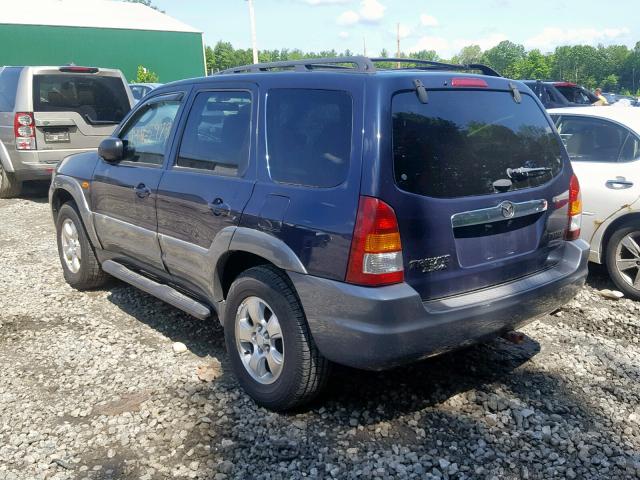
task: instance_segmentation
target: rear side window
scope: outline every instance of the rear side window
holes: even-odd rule
[[[269,92],[267,103],[267,141],[269,170],[272,179],[277,182],[317,187],[333,187],[341,184],[346,180],[350,162],[353,115],[352,99],[349,93],[342,91],[303,89],[274,89]]]
[[[516,103],[510,92],[449,90],[445,91],[429,91],[428,104],[421,104],[414,91],[396,94],[393,99],[393,151],[395,180],[398,186],[408,192],[439,198],[447,198],[491,194],[496,192],[492,184],[497,180],[508,178],[507,169],[545,167],[550,169],[548,173],[513,182],[511,191],[543,185],[562,170],[561,144],[544,114],[532,97],[523,94],[521,104]]]
[[[130,110],[129,100],[122,79],[118,77],[108,77],[88,75],[52,74],[50,75],[35,75],[33,80],[34,98],[34,111],[39,112],[77,112],[88,124],[118,124]]]
[[[570,116],[557,117],[558,130],[570,156],[571,160],[576,161],[607,162],[607,163],[633,161],[640,157],[640,146],[637,137],[624,127],[608,121],[588,117]]]
[[[15,102],[18,84],[22,68],[23,67],[4,67],[0,69],[0,111],[5,112],[12,112],[15,107]]]
[[[176,164],[177,166],[207,170],[217,174],[233,176],[242,175],[247,168],[249,159],[251,115],[251,93],[244,91],[225,91],[221,92],[205,92],[197,94],[192,107],[185,128]]]
[[[593,103],[599,99],[594,96],[580,87],[576,86],[555,86],[558,90],[568,101],[579,104],[588,105]]]

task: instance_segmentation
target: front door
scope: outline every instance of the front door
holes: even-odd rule
[[[123,160],[117,163],[111,163],[101,160],[95,170],[92,185],[92,200],[94,208],[96,230],[103,248],[115,255],[115,259],[121,259],[139,266],[143,268],[147,266],[164,271],[157,236],[156,197],[159,183],[162,176],[165,157],[168,151],[172,132],[182,103],[183,94],[158,95],[149,100],[136,111],[118,135],[123,141],[125,148],[125,155]]]
[[[222,231],[227,227],[236,226],[251,195],[255,179],[255,143],[252,139],[252,119],[256,118],[256,91],[252,85],[241,86],[235,85],[233,89],[195,91],[188,115],[181,128],[182,134],[171,156],[172,161],[160,183],[157,204],[158,230],[163,260],[170,274],[179,282],[201,292],[205,297],[213,298],[213,277],[214,261],[218,254],[226,249],[231,238]]]

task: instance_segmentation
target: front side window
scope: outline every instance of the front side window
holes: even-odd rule
[[[197,94],[187,120],[176,163],[177,167],[193,168],[210,171],[219,175],[240,176],[245,172],[249,161],[251,121],[251,108],[252,102],[251,93],[246,91],[220,91],[216,92],[204,92]]]
[[[640,147],[638,143],[638,138],[624,127],[608,121],[594,118],[575,116],[556,117],[557,127],[571,159],[575,161],[605,162],[610,163],[621,161],[630,161],[638,159],[640,152]]]
[[[422,104],[414,91],[396,94],[392,103],[394,169],[396,184],[404,191],[437,198],[447,198],[490,194],[495,193],[494,181],[508,178],[507,170],[523,167],[549,169],[542,174],[513,182],[512,190],[536,187],[549,181],[561,171],[563,162],[560,142],[540,107],[530,95],[522,95],[522,103],[516,103],[510,92],[466,90],[429,91],[428,103]]]
[[[129,99],[124,85],[120,77],[112,77],[89,75],[74,75],[62,74],[33,75],[34,111],[39,112],[77,112],[88,124],[118,124],[130,110]]]
[[[125,149],[124,161],[157,165],[162,165],[167,148],[168,141],[180,104],[180,100],[170,99],[165,100],[156,99],[142,106],[128,123],[120,136],[123,141]]]
[[[269,92],[267,103],[267,136],[268,162],[271,178],[276,182],[317,187],[333,187],[341,184],[346,180],[350,162],[353,121],[352,100],[348,92],[340,91],[305,89],[274,89]]]

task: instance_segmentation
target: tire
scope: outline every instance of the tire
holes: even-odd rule
[[[87,235],[83,224],[73,202],[67,202],[60,209],[56,221],[57,242],[60,261],[63,269],[64,278],[69,285],[79,290],[85,290],[97,288],[105,284],[109,277],[103,272]],[[67,255],[69,247],[80,254],[77,265],[70,261],[74,254]]]
[[[309,402],[323,389],[329,376],[330,364],[319,352],[313,341],[299,300],[288,278],[283,272],[272,266],[258,266],[245,271],[232,283],[228,296],[224,324],[226,346],[234,373],[243,389],[260,405],[274,411],[288,410]],[[264,348],[257,348],[264,355],[263,360],[253,363],[258,365],[257,371],[244,363],[252,359],[257,347],[261,342]],[[248,313],[251,308],[259,304],[261,300],[264,305],[263,316]],[[277,328],[269,328],[275,316],[281,334],[278,338]],[[258,322],[254,322],[252,317],[263,318],[263,329],[259,331]],[[256,343],[245,342],[251,331]],[[271,332],[271,337],[265,340]],[[281,361],[277,363],[278,355]]]
[[[21,193],[22,189],[22,183],[16,179],[15,174],[5,171],[0,163],[0,198],[11,198],[17,196]]]
[[[627,297],[636,300],[640,300],[640,225],[626,225],[614,232],[607,244],[605,262],[610,277],[618,289],[624,293]]]

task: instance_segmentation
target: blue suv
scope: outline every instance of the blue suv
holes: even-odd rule
[[[119,278],[199,318],[217,317],[223,325],[230,363],[241,385],[257,403],[275,410],[289,409],[311,399],[324,386],[332,363],[377,371],[499,336],[563,305],[580,289],[586,278],[588,247],[579,237],[581,210],[579,186],[559,136],[538,98],[522,83],[503,79],[483,65],[460,66],[403,59],[404,69],[384,70],[377,59],[351,57],[246,66],[205,78],[187,80],[161,86],[144,98],[97,151],[68,157],[57,168],[49,194],[65,281],[79,290],[100,287],[110,275]]]

